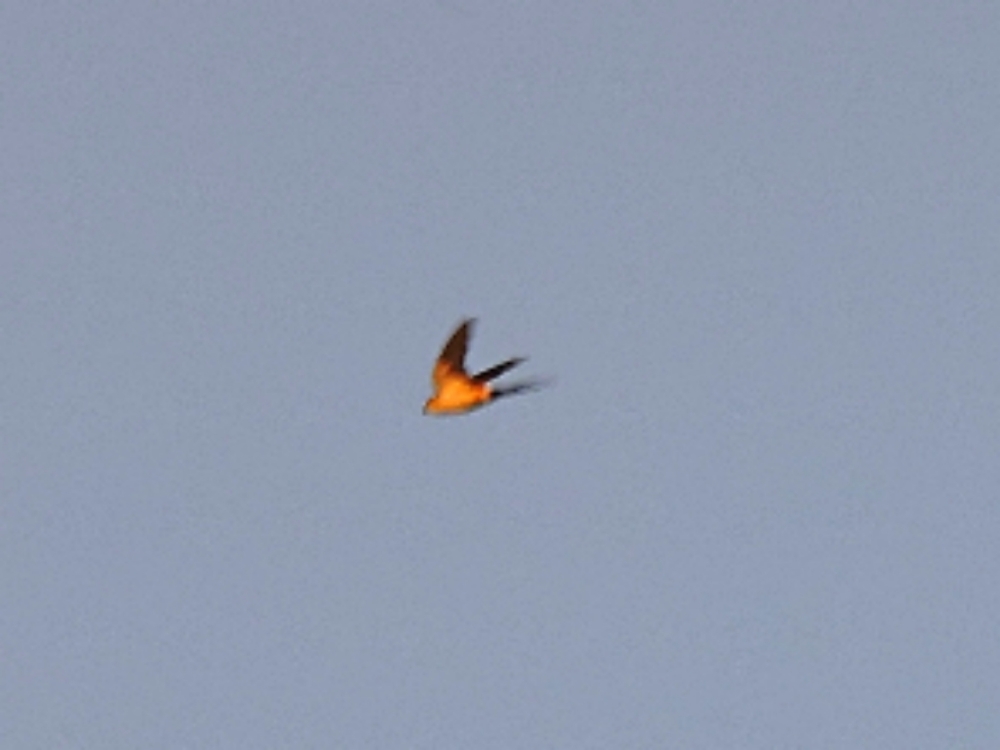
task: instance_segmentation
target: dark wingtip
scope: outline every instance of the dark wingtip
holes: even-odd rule
[[[473,379],[481,383],[485,383],[497,378],[526,361],[526,357],[516,357],[493,366],[474,375]]]

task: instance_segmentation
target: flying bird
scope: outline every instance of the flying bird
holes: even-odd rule
[[[540,381],[527,381],[501,386],[491,386],[490,382],[525,361],[523,357],[512,358],[471,376],[466,372],[464,362],[475,319],[466,319],[456,329],[443,348],[433,368],[432,375],[433,395],[426,402],[423,410],[424,414],[441,415],[457,415],[477,409],[500,398],[532,390],[542,385]]]

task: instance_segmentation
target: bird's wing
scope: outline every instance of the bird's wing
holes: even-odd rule
[[[473,380],[482,383],[486,383],[496,378],[525,361],[525,358],[517,357],[506,361],[474,375]]]
[[[469,340],[471,336],[475,321],[474,319],[466,319],[458,327],[446,343],[438,357],[432,373],[432,381],[435,387],[439,387],[447,376],[454,373],[465,374],[464,363]]]

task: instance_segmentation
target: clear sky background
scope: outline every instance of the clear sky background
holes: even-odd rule
[[[285,3],[11,2],[0,13],[0,744],[12,749],[320,748],[616,748],[996,748],[1000,746],[1000,11],[992,2],[507,2],[341,0]],[[521,374],[555,376],[555,387],[455,420],[422,417],[432,360],[457,321],[479,316],[471,367],[529,354]]]

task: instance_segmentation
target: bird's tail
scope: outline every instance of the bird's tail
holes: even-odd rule
[[[549,385],[551,381],[537,379],[535,380],[524,381],[507,385],[501,386],[491,389],[491,394],[493,400],[532,391]]]

